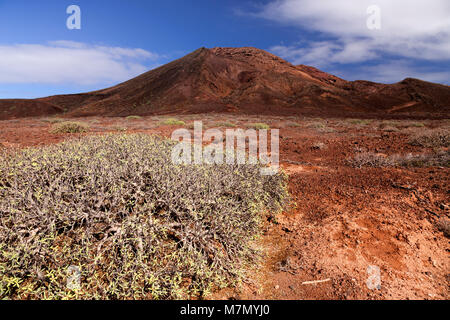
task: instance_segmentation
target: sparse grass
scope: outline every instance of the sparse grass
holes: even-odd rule
[[[396,132],[400,131],[397,127],[391,126],[385,126],[381,128],[383,130],[381,131],[388,132]]]
[[[397,154],[390,156],[364,151],[356,155],[355,158],[349,161],[351,165],[358,168],[367,167],[392,167],[396,166],[413,167],[450,167],[450,155],[449,151],[444,151],[427,154],[407,154],[405,155]]]
[[[308,128],[317,129],[321,129],[326,127],[326,124],[322,122],[312,122],[307,125]]]
[[[325,127],[323,128],[319,128],[316,130],[322,133],[332,133],[336,131],[334,128],[329,127]]]
[[[119,126],[116,126],[112,127],[112,129],[119,132],[123,132],[129,130],[125,127]]]
[[[268,129],[266,130],[270,129],[270,126],[268,124],[264,123],[251,123],[247,125],[248,128],[252,128],[257,130],[264,129]]]
[[[281,209],[287,198],[286,177],[283,173],[271,176],[260,176],[260,165],[175,165],[171,160],[171,154],[176,142],[143,134],[124,135],[112,134],[81,138],[42,148],[31,148],[0,155],[0,299],[182,299],[208,296],[212,289],[237,285],[245,276],[245,271],[257,264],[259,253],[253,242],[262,234],[264,220]],[[77,266],[81,272],[80,290],[67,289],[69,266]]]
[[[335,132],[335,129],[328,127],[326,122],[318,121],[313,121],[315,122],[308,123],[306,127],[311,129],[315,129],[319,132],[324,133],[331,133]]]
[[[379,124],[379,129],[384,130],[386,128],[397,128],[399,126],[399,122],[393,121],[383,121],[383,122]]]
[[[143,118],[141,116],[133,115],[129,115],[131,116],[127,116],[126,119],[129,120],[138,120]]]
[[[62,122],[54,124],[50,130],[51,133],[81,133],[89,131],[89,125],[85,123],[81,122],[77,122],[67,121],[66,122]]]
[[[412,123],[408,123],[407,126],[410,127],[417,128],[421,128],[425,127],[425,124],[423,123],[418,122],[414,122]]]
[[[434,148],[443,147],[450,147],[450,131],[443,129],[430,129],[413,134],[409,140],[409,144],[424,147]]]
[[[289,127],[295,128],[297,127],[301,127],[302,125],[296,122],[290,122],[286,125]]]
[[[185,124],[185,122],[177,119],[175,118],[169,118],[160,122],[160,124],[164,125],[177,126],[184,126]]]
[[[61,118],[53,117],[47,117],[49,118],[45,118],[41,119],[41,121],[46,122],[53,123],[57,123],[64,122],[65,120]]]
[[[233,128],[237,126],[236,124],[229,122],[219,122],[214,124],[216,125],[214,126],[220,127],[224,127]]]
[[[351,124],[357,125],[361,125],[364,126],[368,125],[372,122],[371,120],[363,119],[348,119],[347,122]]]

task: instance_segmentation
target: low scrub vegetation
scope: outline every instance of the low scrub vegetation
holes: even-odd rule
[[[131,116],[127,116],[126,119],[129,120],[138,120],[143,118],[141,116],[133,115],[129,115]]]
[[[406,126],[408,127],[417,128],[421,128],[425,127],[425,124],[420,122],[413,122],[411,123],[407,123]]]
[[[184,126],[185,124],[185,122],[174,118],[169,118],[160,122],[160,124],[164,125],[177,126]]]
[[[450,151],[444,151],[428,154],[409,154],[403,155],[397,154],[389,156],[366,151],[357,154],[354,159],[349,161],[351,165],[358,168],[367,167],[393,167],[397,166],[412,167],[431,167],[435,166],[450,167]]]
[[[232,128],[237,127],[237,125],[233,123],[229,122],[221,122],[214,124],[214,126],[221,127],[225,127]]]
[[[264,123],[252,123],[247,126],[250,128],[252,128],[257,130],[262,129],[268,129],[266,130],[270,129],[270,126],[268,124]]]
[[[54,124],[49,132],[54,133],[81,133],[89,131],[89,125],[85,123],[79,122],[65,121],[67,122],[62,122]]]
[[[295,128],[301,127],[301,124],[297,122],[289,122],[287,125],[288,127]]]
[[[443,129],[434,129],[432,130],[427,130],[413,134],[409,139],[409,143],[413,145],[432,148],[445,147],[450,147],[450,131]]]
[[[347,119],[348,123],[355,125],[360,125],[365,126],[371,123],[372,122],[371,120],[363,119]]]
[[[244,277],[246,268],[254,265],[259,254],[253,242],[261,233],[261,224],[268,214],[278,212],[287,200],[286,176],[281,173],[271,176],[259,175],[260,165],[174,165],[171,160],[171,151],[176,142],[141,134],[112,134],[104,136],[85,137],[42,148],[31,148],[0,155],[0,298],[21,299],[172,299],[207,296],[211,289],[234,285]],[[68,269],[76,267],[81,271],[80,288],[67,287]]]
[[[312,122],[307,125],[308,128],[317,129],[321,129],[326,128],[326,124],[322,122]]]
[[[380,126],[381,130],[385,132],[396,132],[400,131],[397,127],[388,125],[384,126]]]

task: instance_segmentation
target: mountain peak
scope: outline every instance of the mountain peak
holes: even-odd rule
[[[401,112],[409,114],[440,114],[449,115],[450,87],[408,78],[399,83],[390,85],[375,83],[367,81],[346,81],[313,67],[302,65],[296,66],[267,51],[251,47],[243,47],[237,48],[223,47],[208,48],[202,47],[183,57],[111,88],[82,94],[62,95],[21,102],[15,112],[14,116],[21,114],[28,115],[33,104],[39,103],[41,113],[66,111],[68,116],[119,116],[187,113],[230,112],[257,114],[287,115],[298,114],[328,116],[365,116],[377,114],[395,114]],[[10,101],[4,103],[0,102],[0,118],[7,118],[12,114],[6,108]]]

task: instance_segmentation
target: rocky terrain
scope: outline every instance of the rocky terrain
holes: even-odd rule
[[[52,128],[65,120],[57,117],[32,118],[1,121],[0,140],[7,151],[26,147],[52,144],[79,136],[112,133],[133,133],[138,132],[168,137],[175,129],[183,127],[192,130],[193,120],[202,120],[205,128],[249,128],[255,123],[263,123],[280,130],[280,164],[289,176],[289,188],[293,205],[271,221],[267,221],[263,237],[256,245],[263,249],[264,255],[249,274],[248,280],[237,288],[215,291],[211,298],[224,299],[449,299],[449,237],[450,232],[449,189],[449,120],[381,120],[237,115],[236,114],[205,114],[177,116],[179,124],[169,125],[166,116],[132,117],[97,117],[75,118],[77,122],[85,124],[89,131],[84,133],[53,133]],[[375,290],[367,288],[368,266],[377,266],[381,273],[381,288]],[[441,133],[442,140],[431,140],[418,146],[414,139],[431,136],[436,133]],[[434,159],[438,154],[440,159],[435,163],[429,163],[426,159]]]
[[[450,87],[409,78],[394,84],[383,84],[366,81],[347,81],[321,71],[312,67],[302,65],[296,66],[268,52],[254,48],[201,48],[179,59],[113,87],[89,93],[55,96],[31,100],[0,100],[0,119],[7,119],[60,113],[67,117],[84,116],[116,116],[139,115],[188,114],[213,112],[224,113],[282,115],[304,115],[400,118],[405,117],[428,118],[445,118],[450,113]]]

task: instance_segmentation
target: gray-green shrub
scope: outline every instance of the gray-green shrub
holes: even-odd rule
[[[42,148],[33,148],[0,154],[0,298],[25,299],[130,299],[168,299],[207,295],[212,288],[231,286],[244,277],[246,268],[254,265],[259,254],[252,242],[261,234],[261,224],[266,214],[280,210],[287,198],[286,175],[263,176],[259,174],[260,165],[174,165],[171,160],[171,151],[175,142],[146,135],[113,135],[85,137]],[[68,266],[79,266],[82,275],[80,291],[66,288]]]
[[[80,122],[66,121],[67,122],[62,122],[54,124],[49,132],[54,133],[80,133],[87,132],[89,129],[89,125],[85,123]]]

